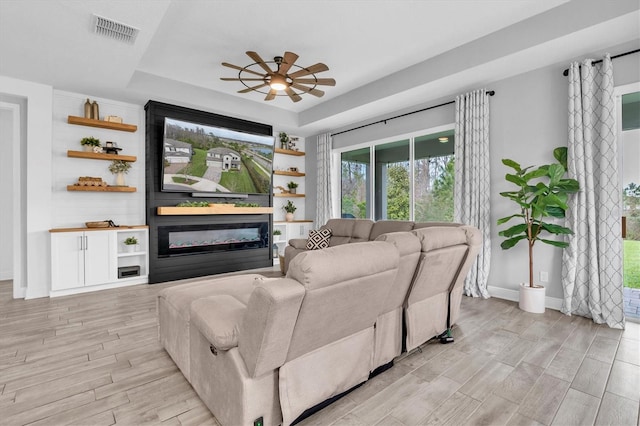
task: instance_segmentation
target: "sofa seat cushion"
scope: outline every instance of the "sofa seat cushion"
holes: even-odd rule
[[[305,248],[308,250],[314,250],[327,248],[329,247],[330,239],[332,234],[332,230],[328,228],[324,228],[317,230],[310,230],[308,239]]]
[[[191,305],[191,322],[213,346],[219,350],[228,350],[238,345],[239,333],[240,328],[246,309],[247,305],[234,297],[229,295],[217,295],[203,298],[193,301]]]

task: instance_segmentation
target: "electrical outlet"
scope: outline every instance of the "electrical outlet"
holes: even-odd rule
[[[540,282],[545,283],[549,282],[548,281],[548,272],[544,271],[540,271]]]

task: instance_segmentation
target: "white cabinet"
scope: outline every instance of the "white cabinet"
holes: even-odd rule
[[[51,265],[52,277],[51,296],[64,295],[115,287],[131,284],[146,283],[148,274],[148,228],[144,227],[105,228],[81,230],[77,229],[51,229]],[[127,237],[135,237],[139,243],[131,250],[127,250],[123,242]]]
[[[109,234],[105,232],[69,232],[67,233],[52,233],[51,240],[52,266],[52,290],[60,290],[107,283],[113,279],[111,272],[113,261],[111,255]]]

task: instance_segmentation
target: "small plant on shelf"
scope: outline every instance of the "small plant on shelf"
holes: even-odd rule
[[[293,214],[297,209],[297,208],[293,203],[291,200],[287,200],[287,204],[284,205],[283,208],[284,209],[286,213],[291,213]]]
[[[97,147],[101,146],[100,140],[96,138],[92,137],[85,137],[81,139],[80,144],[85,147]]]
[[[281,144],[281,148],[283,149],[287,149],[289,140],[289,136],[284,132],[280,132],[279,135],[279,139]]]
[[[287,187],[289,188],[289,192],[292,194],[294,194],[296,193],[296,189],[298,186],[298,184],[292,181],[291,181],[287,183]]]
[[[125,173],[125,175],[129,171],[131,167],[131,163],[121,160],[113,160],[108,169],[113,174]]]
[[[178,204],[177,203],[177,207],[209,207],[210,203],[207,201],[185,201]]]
[[[138,241],[136,237],[129,237],[124,240],[124,244],[129,246],[133,245],[137,245],[138,243]]]
[[[273,231],[273,235],[276,236],[278,236],[282,234],[281,230],[277,229]]]

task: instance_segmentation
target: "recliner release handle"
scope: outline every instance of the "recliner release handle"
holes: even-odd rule
[[[210,345],[210,349],[211,353],[215,356],[217,356],[218,352],[217,354],[217,350],[211,343]]]

